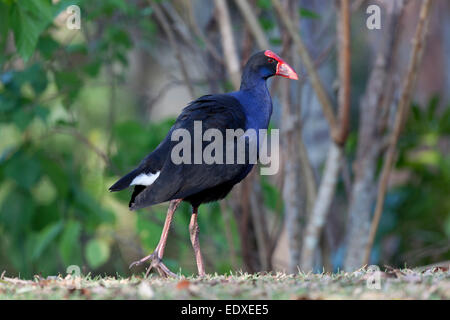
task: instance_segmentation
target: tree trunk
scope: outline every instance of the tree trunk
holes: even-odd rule
[[[391,98],[385,95],[389,90],[390,78],[395,73],[393,69],[393,62],[398,24],[403,8],[403,1],[399,0],[386,4],[386,27],[382,45],[369,78],[365,93],[360,104],[360,116],[357,152],[355,163],[355,179],[352,187],[348,218],[346,243],[347,250],[344,262],[344,270],[352,271],[362,266],[365,248],[367,244],[370,227],[371,213],[375,199],[376,175],[377,163],[383,139],[383,133],[378,129],[383,114],[382,105],[391,105],[386,100]]]

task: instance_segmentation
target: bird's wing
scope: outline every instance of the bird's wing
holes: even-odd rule
[[[146,187],[137,187],[130,203],[132,210],[174,199],[184,198],[204,190],[226,182],[236,180],[248,168],[248,164],[225,164],[225,145],[226,129],[246,129],[246,117],[238,100],[226,94],[204,96],[194,101],[183,110],[165,139],[155,151],[144,159],[139,167],[146,168],[151,168],[159,175],[152,184]],[[202,157],[202,164],[194,164],[193,160],[194,156],[194,121],[202,121],[202,133],[209,129],[217,129],[222,133],[224,147],[223,154],[224,159],[223,164],[205,164]],[[171,160],[172,148],[180,142],[171,140],[171,134],[177,129],[185,129],[190,133],[192,145],[191,150],[191,164],[186,163],[176,164]],[[202,151],[206,146],[212,142],[202,142]],[[237,155],[236,143],[234,143],[234,154]],[[158,168],[154,165],[153,159],[157,159]]]

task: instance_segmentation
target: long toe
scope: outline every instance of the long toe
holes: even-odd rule
[[[172,277],[176,278],[178,276],[167,268],[169,267],[165,266],[161,261],[160,266],[160,268],[162,272],[163,272],[165,277]]]
[[[151,269],[154,268],[157,270],[160,276],[165,278],[172,277],[177,277],[177,275],[171,271],[170,270],[159,258],[155,258],[152,262],[146,273],[146,277],[147,277]]]
[[[156,252],[153,252],[153,253],[141,259],[130,264],[129,268],[131,269],[132,267],[137,266],[145,262],[150,262],[150,266],[147,268],[145,276],[146,278],[150,272],[153,268],[157,270],[160,276],[165,278],[170,277],[177,277],[177,275],[171,271],[169,269],[167,266],[165,266],[161,259]]]
[[[135,261],[130,264],[129,269],[134,268],[132,267],[138,266],[147,261],[152,261],[156,255],[154,252],[153,253],[139,260]]]

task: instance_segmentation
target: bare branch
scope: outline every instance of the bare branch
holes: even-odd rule
[[[399,38],[400,19],[404,11],[403,0],[388,1],[389,5],[386,9],[383,38],[377,44],[379,49],[376,55],[360,105],[358,132],[358,139],[356,157],[353,163],[354,178],[352,183],[352,187],[347,219],[346,240],[345,239],[347,249],[344,261],[344,269],[353,271],[363,265],[364,253],[370,228],[371,208],[376,195],[376,175],[378,158],[381,150],[379,146],[383,139],[382,132],[377,131],[379,119],[383,114],[381,110],[382,106],[389,103],[390,95],[386,95],[391,82],[388,80],[394,76],[395,70],[394,58]]]
[[[298,149],[303,175],[304,183],[306,187],[307,199],[307,212],[312,212],[313,207],[317,197],[317,184],[313,169],[308,155],[306,147],[301,136],[298,143]],[[302,126],[300,126],[300,131]]]
[[[305,232],[304,241],[302,251],[301,266],[301,270],[307,272],[313,270],[314,258],[314,254],[320,239],[321,232],[326,220],[326,218],[334,196],[343,153],[342,148],[333,142],[332,141],[329,149],[324,172],[320,185],[316,201],[315,201],[313,209],[309,217],[307,226]]]
[[[259,259],[261,264],[261,270],[267,271],[271,269],[270,262],[270,245],[268,232],[265,218],[267,215],[261,196],[262,192],[261,187],[260,178],[256,170],[252,172],[253,178],[252,189],[250,193],[250,201],[251,207],[250,211],[252,220],[255,230],[255,234],[257,243]]]
[[[340,0],[340,15],[338,21],[337,31],[339,42],[339,77],[340,81],[339,100],[339,131],[335,132],[334,140],[331,143],[317,197],[310,215],[305,233],[305,239],[302,251],[302,271],[309,271],[313,269],[314,255],[334,196],[342,159],[343,155],[343,146],[347,138],[349,122],[350,102],[350,9],[349,0]]]
[[[351,100],[350,91],[351,83],[351,68],[350,63],[351,59],[350,46],[350,9],[349,0],[340,0],[340,16],[337,27],[339,43],[339,79],[340,87],[338,96],[339,110],[339,130],[336,136],[334,137],[336,142],[340,145],[344,144],[348,135],[349,127],[350,106]]]
[[[193,4],[191,0],[187,0],[184,2],[187,9],[188,20],[188,24],[193,31],[196,37],[197,37],[204,43],[206,48],[211,55],[218,63],[223,64],[223,62],[222,58],[219,53],[214,46],[204,34],[200,28],[197,23],[194,15]]]
[[[227,4],[225,0],[215,0],[217,16],[222,41],[222,45],[224,53],[225,65],[231,81],[235,89],[238,89],[240,85],[240,67],[239,60],[234,40],[230,17]]]
[[[236,3],[244,19],[247,23],[253,36],[257,43],[259,48],[262,50],[268,49],[270,46],[264,33],[263,29],[262,29],[254,12],[247,0],[235,0]]]
[[[163,13],[158,4],[154,1],[150,0],[150,5],[154,12],[156,18],[159,23],[163,29],[169,40],[171,46],[175,52],[176,59],[178,60],[183,78],[186,85],[188,89],[192,99],[194,99],[196,95],[195,96],[195,91],[191,81],[185,64],[183,58],[183,56],[177,42],[174,34]]]
[[[281,4],[280,0],[272,0],[272,3],[278,14],[282,22],[295,44],[311,79],[311,83],[321,104],[323,112],[329,124],[332,135],[333,137],[337,130],[336,119],[333,109],[333,106],[314,66],[314,63],[298,31]]]
[[[385,155],[378,191],[375,211],[371,226],[368,242],[366,248],[364,260],[364,264],[368,264],[372,247],[382,212],[390,173],[394,163],[397,143],[409,108],[412,91],[417,77],[417,73],[422,57],[428,28],[429,14],[432,0],[425,0],[422,4],[415,35],[413,39],[413,49],[407,73],[404,79],[403,89],[397,110],[393,132],[392,132],[388,149]]]
[[[99,157],[103,160],[105,164],[113,170],[116,174],[119,172],[115,166],[112,163],[108,155],[96,146],[86,137],[76,130],[72,129],[68,129],[66,130],[58,128],[54,129],[52,129],[50,133],[61,134],[69,135],[85,145],[90,149]]]

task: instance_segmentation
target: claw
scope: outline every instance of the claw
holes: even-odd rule
[[[151,254],[141,259],[130,264],[129,268],[131,269],[132,267],[137,266],[149,260],[151,260],[150,265],[147,269],[145,276],[146,277],[147,277],[153,267],[157,270],[161,277],[177,277],[177,275],[168,269],[168,267],[164,265],[164,264],[160,258],[156,253],[156,251]]]
[[[130,264],[129,269],[130,269],[135,266],[139,266],[140,265],[146,261],[152,259],[154,259],[155,253],[153,253],[139,260],[135,261]]]

